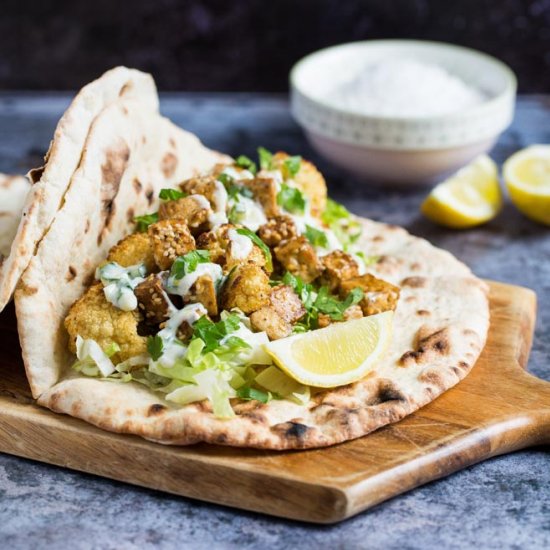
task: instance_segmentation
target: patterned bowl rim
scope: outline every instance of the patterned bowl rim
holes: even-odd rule
[[[434,137],[414,146],[418,149],[446,148],[469,144],[498,134],[506,128],[512,120],[517,86],[516,76],[508,66],[494,57],[470,48],[442,42],[415,40],[398,40],[388,39],[350,42],[333,46],[316,51],[299,60],[291,69],[289,77],[291,92],[291,111],[296,120],[309,131],[333,139],[351,144],[384,149],[410,149],[415,136],[421,132],[432,131],[445,127],[452,132],[452,127],[467,128],[474,120],[486,120],[486,130],[469,139],[459,138],[459,131],[453,138],[441,141]],[[308,88],[298,84],[299,75],[305,65],[321,57],[330,51],[344,50],[359,46],[367,47],[384,45],[409,48],[412,44],[464,53],[473,57],[481,58],[492,65],[503,77],[504,85],[501,91],[481,104],[466,108],[456,113],[424,117],[383,116],[369,115],[334,105],[328,101],[311,96]],[[383,131],[399,130],[410,135],[402,143],[388,142],[384,139],[375,141],[372,137],[354,138],[351,132],[342,132],[342,127],[357,126],[373,127]],[[328,120],[337,121],[339,127],[330,129],[325,122],[314,124],[303,115],[309,109],[315,110],[316,115]]]

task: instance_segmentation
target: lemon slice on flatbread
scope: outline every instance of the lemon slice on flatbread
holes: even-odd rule
[[[335,323],[325,328],[273,341],[264,345],[264,349],[273,359],[276,364],[291,377],[303,384],[320,387],[336,387],[354,382],[366,376],[384,356],[392,337],[392,329],[393,311],[386,312],[342,323]]]

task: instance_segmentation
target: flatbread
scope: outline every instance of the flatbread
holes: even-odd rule
[[[472,368],[484,346],[489,324],[489,312],[486,285],[450,254],[434,247],[424,240],[412,236],[402,229],[363,219],[364,231],[362,247],[366,254],[381,254],[381,260],[370,272],[401,286],[401,296],[395,313],[393,342],[387,355],[370,376],[355,384],[318,393],[305,407],[286,400],[274,400],[266,404],[251,401],[235,406],[236,417],[229,420],[216,419],[205,402],[181,407],[166,402],[158,395],[135,383],[123,384],[72,375],[41,395],[38,402],[54,411],[72,415],[110,431],[134,434],[159,443],[184,445],[199,442],[282,450],[327,446],[362,436],[389,423],[395,422],[431,401],[465,377]]]
[[[0,173],[0,267],[5,257],[9,255],[12,243],[17,231],[26,197],[31,185],[29,180],[26,177],[18,175],[9,175]]]
[[[144,109],[152,114],[158,112],[158,98],[154,81],[150,75],[123,67],[118,67],[107,72],[100,78],[84,87],[75,98],[59,122],[45,160],[45,167],[29,172],[29,177],[34,183],[27,195],[19,225],[9,251],[4,251],[4,256],[0,266],[0,312],[10,299],[21,275],[28,264],[38,244],[47,230],[60,207],[72,176],[78,166],[85,141],[92,123],[96,116],[107,106],[121,98],[140,98]]]
[[[135,214],[158,209],[158,191],[210,168],[225,157],[204,147],[195,136],[176,127],[168,120],[148,110],[139,99],[123,99],[105,108],[93,122],[81,153],[81,161],[72,178],[61,207],[21,279],[15,297],[19,334],[26,371],[33,395],[37,397],[57,382],[64,368],[71,362],[63,320],[71,304],[82,294],[92,278],[96,267],[115,243],[133,229],[132,221]]]
[[[75,358],[69,355],[63,321],[72,303],[83,294],[98,263],[105,258],[108,249],[131,230],[134,214],[156,210],[158,189],[168,187],[223,160],[220,155],[207,149],[194,137],[143,106],[139,98],[122,98],[103,108],[91,124],[62,205],[28,265],[15,294],[16,309],[23,357],[32,391],[39,404],[57,412],[69,414],[107,430],[137,435],[159,443],[184,445],[199,442],[282,450],[328,446],[358,437],[400,419],[429,402],[461,380],[471,370],[484,345],[489,325],[489,311],[486,285],[452,255],[408,234],[400,228],[365,220],[361,246],[366,255],[380,255],[380,260],[369,271],[401,287],[401,295],[394,317],[394,336],[389,352],[373,372],[359,383],[315,393],[309,403],[302,406],[286,400],[273,400],[264,405],[256,401],[234,403],[236,417],[226,420],[215,418],[207,401],[183,406],[164,401],[161,396],[136,383],[119,383],[78,376],[70,367]]]

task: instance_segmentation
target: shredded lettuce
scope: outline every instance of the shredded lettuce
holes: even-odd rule
[[[85,374],[95,376],[99,372],[102,376],[106,377],[115,372],[115,367],[108,355],[104,352],[96,341],[91,339],[84,339],[79,335],[76,336],[76,353],[78,361],[74,365],[75,369]]]
[[[310,392],[309,387],[301,384],[288,376],[278,368],[274,366],[270,366],[257,375],[254,382],[269,391],[283,398],[289,399],[299,404],[304,404],[308,402],[310,397]]]

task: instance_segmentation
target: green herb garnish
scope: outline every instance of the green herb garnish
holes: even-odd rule
[[[328,239],[326,233],[321,230],[306,224],[306,230],[304,234],[305,236],[312,245],[316,247],[328,248]]]
[[[306,203],[304,196],[300,190],[296,188],[283,183],[277,197],[277,203],[287,211],[293,213],[303,215],[305,211]]]
[[[267,269],[271,271],[273,267],[271,252],[268,246],[253,232],[249,229],[245,228],[239,228],[236,230],[238,234],[243,235],[251,239],[262,251],[265,257]]]
[[[257,172],[257,167],[255,162],[253,161],[248,157],[244,155],[240,155],[235,161],[235,163],[238,167],[249,170],[254,176]]]
[[[161,200],[170,201],[178,200],[178,199],[186,197],[188,193],[185,193],[179,190],[168,188],[163,188],[159,193],[159,197]]]
[[[368,256],[362,251],[359,251],[355,252],[356,257],[357,255],[361,259],[365,267],[376,264],[380,260],[380,256],[374,255]]]
[[[153,213],[140,216],[134,217],[133,221],[136,223],[136,230],[139,232],[145,232],[151,224],[158,222],[159,218],[157,212]]]
[[[259,147],[257,151],[258,151],[259,160],[260,168],[263,170],[271,170],[273,167],[273,154],[269,151],[263,147]]]
[[[228,349],[230,351],[234,352],[240,350],[249,349],[252,347],[241,338],[237,336],[230,336],[223,342],[223,347]]]
[[[284,162],[284,167],[291,178],[295,176],[299,172],[301,165],[302,160],[301,156],[293,156],[288,158]]]
[[[267,403],[270,399],[269,393],[247,386],[243,386],[237,390],[237,396],[242,399],[247,400],[256,400],[262,403]]]
[[[210,252],[207,250],[194,250],[184,255],[177,257],[172,266],[170,272],[170,276],[176,279],[181,279],[186,275],[194,272],[199,264],[204,263],[210,263]]]
[[[222,172],[222,173],[217,176],[217,180],[219,181],[227,188],[235,182],[234,178],[228,174]]]
[[[228,195],[229,197],[238,201],[239,200],[239,196],[243,196],[249,198],[253,198],[253,192],[248,187],[241,185],[231,184],[227,189]]]
[[[327,205],[325,210],[321,216],[322,220],[333,232],[342,245],[344,251],[349,251],[350,246],[357,242],[362,232],[362,228],[360,224],[357,220],[353,219],[349,211],[342,205],[331,199],[327,199]]]
[[[282,282],[292,287],[302,302],[306,310],[306,314],[300,322],[295,325],[294,332],[302,332],[317,328],[319,313],[326,314],[332,319],[336,321],[342,321],[344,318],[344,312],[351,306],[361,301],[364,295],[364,291],[358,288],[353,289],[343,301],[337,297],[330,294],[328,287],[322,286],[317,291],[312,284],[306,283],[299,277],[287,272],[283,277]]]
[[[344,320],[344,312],[351,306],[356,304],[362,300],[364,293],[362,289],[358,288],[354,288],[348,295],[344,301],[342,301],[335,297],[330,295],[327,287],[320,287],[317,297],[313,305],[318,311],[318,312],[329,315],[333,320],[338,321]]]
[[[163,352],[163,339],[158,335],[153,336],[148,336],[147,341],[147,350],[152,359],[156,361],[162,356]]]
[[[193,326],[193,339],[200,338],[205,344],[203,351],[205,353],[212,351],[220,347],[221,340],[229,334],[236,331],[239,327],[240,322],[238,316],[234,314],[230,314],[225,318],[215,323],[205,316],[201,317]]]
[[[350,214],[346,207],[339,203],[329,198],[328,197],[325,209],[321,216],[323,222],[330,226],[332,224],[341,220],[350,218]]]

